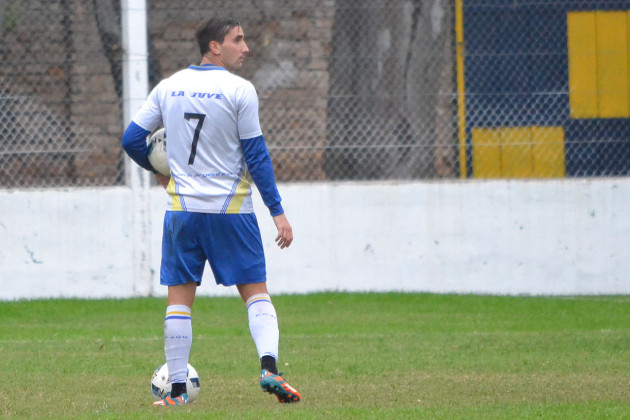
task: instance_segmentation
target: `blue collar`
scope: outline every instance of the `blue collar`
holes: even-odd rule
[[[226,69],[222,67],[213,64],[207,63],[208,64],[196,65],[191,65],[188,67],[189,69],[206,71],[207,70],[221,70],[225,71]]]

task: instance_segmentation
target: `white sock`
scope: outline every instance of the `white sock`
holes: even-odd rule
[[[191,309],[184,305],[172,305],[167,307],[164,326],[164,349],[171,383],[178,383],[186,382],[187,376],[187,368],[192,341]]]
[[[272,356],[277,360],[278,356],[279,336],[279,332],[276,312],[268,294],[257,294],[250,297],[245,304],[248,311],[248,315],[250,331],[259,355],[259,359],[265,356]]]

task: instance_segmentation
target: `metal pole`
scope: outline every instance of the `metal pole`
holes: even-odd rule
[[[123,59],[123,118],[125,129],[148,95],[148,70],[147,17],[146,0],[121,0]],[[126,183],[130,186],[132,195],[132,221],[134,279],[133,277],[134,293],[139,296],[147,296],[152,294],[151,245],[150,235],[151,231],[150,208],[150,174],[125,157],[125,163]]]

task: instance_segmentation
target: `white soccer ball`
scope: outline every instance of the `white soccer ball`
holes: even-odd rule
[[[165,129],[161,128],[152,134],[148,142],[148,159],[154,169],[160,174],[168,176],[170,175],[170,170],[168,162]]]
[[[167,396],[170,392],[172,387],[169,380],[168,367],[166,363],[157,368],[154,373],[151,380],[151,389],[153,397],[157,401]],[[200,390],[200,381],[196,370],[188,363],[187,370],[187,379],[186,383],[187,387],[188,401],[191,402],[197,398]]]

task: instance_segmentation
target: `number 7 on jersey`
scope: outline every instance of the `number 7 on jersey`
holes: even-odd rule
[[[189,157],[188,164],[191,165],[193,164],[196,154],[196,150],[204,120],[206,116],[205,114],[189,113],[184,113],[184,118],[188,121],[195,119],[198,120],[197,123],[194,134],[193,139],[190,156]]]

